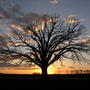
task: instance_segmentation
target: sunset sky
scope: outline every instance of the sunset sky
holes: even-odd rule
[[[39,15],[47,14],[52,15],[50,14],[55,14],[60,15],[61,18],[64,19],[67,17],[74,17],[78,18],[87,29],[88,31],[86,33],[89,38],[90,36],[90,0],[0,0],[0,29],[2,32],[0,31],[0,35],[4,33],[3,32],[8,33],[10,32],[10,27],[21,30],[22,29],[21,24],[21,23],[26,25],[29,20],[31,21],[41,16]],[[68,60],[64,59],[66,60],[63,60],[63,66],[61,66],[59,61],[55,62],[54,64],[49,67],[48,68],[48,74],[61,73],[68,73],[69,70],[86,70],[86,69],[90,70],[90,65],[89,65],[86,63],[80,63],[76,62],[76,63],[72,61]],[[28,67],[24,67],[22,66],[16,67],[11,64],[9,64],[3,63],[5,64],[0,64],[0,73],[21,74],[32,74],[38,72],[36,73],[41,73],[41,72],[40,68],[36,66]],[[85,55],[85,58],[86,56],[89,60],[90,56],[89,55]]]

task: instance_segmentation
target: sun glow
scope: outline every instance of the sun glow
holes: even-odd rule
[[[54,67],[52,66],[54,65],[50,65],[47,69],[47,74],[55,74],[55,72],[56,72]],[[39,68],[33,71],[35,72],[32,73],[42,74],[42,70]]]
[[[54,71],[52,70],[47,70],[47,73],[50,74],[54,74]]]
[[[33,73],[40,74],[42,73],[42,70],[40,69],[36,70],[35,69]],[[54,74],[54,71],[49,69],[47,70],[47,74]]]

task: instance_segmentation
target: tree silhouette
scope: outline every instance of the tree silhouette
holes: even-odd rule
[[[23,63],[26,64],[30,65],[34,64],[40,67],[42,71],[42,78],[46,79],[47,77],[47,70],[48,66],[54,63],[55,61],[60,60],[60,61],[62,65],[63,58],[65,58],[73,60],[74,62],[77,61],[79,62],[84,61],[88,63],[88,60],[84,58],[83,54],[85,53],[89,54],[90,49],[89,44],[89,38],[82,38],[82,34],[83,35],[85,31],[86,33],[86,29],[80,22],[80,20],[78,20],[75,18],[67,18],[64,20],[62,20],[59,16],[55,15],[44,15],[44,16],[37,20],[32,22],[28,23],[27,28],[22,30],[18,30],[12,29],[10,34],[9,35],[7,34],[0,35],[0,60],[4,62],[10,62],[16,59],[20,60],[19,61],[17,64],[17,66]]]

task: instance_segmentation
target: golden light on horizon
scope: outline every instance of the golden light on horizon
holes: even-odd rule
[[[37,69],[36,71],[35,69],[33,73],[41,74],[42,72],[42,70],[41,69]],[[47,72],[47,74],[53,74],[56,73],[52,70],[48,69]]]
[[[53,74],[56,73],[52,70],[47,70],[47,73],[49,74]]]

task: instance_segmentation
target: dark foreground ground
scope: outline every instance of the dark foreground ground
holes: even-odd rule
[[[53,90],[51,89],[55,90],[53,89],[58,90],[77,90],[81,89],[79,90],[83,89],[88,90],[90,89],[90,74],[80,75],[81,74],[77,75],[49,75],[49,78],[51,79],[47,80],[43,80],[39,79],[41,78],[41,75],[14,75],[0,74],[0,90],[5,90],[3,89],[11,90],[9,89],[14,90],[22,90],[20,89],[27,90]]]

